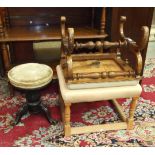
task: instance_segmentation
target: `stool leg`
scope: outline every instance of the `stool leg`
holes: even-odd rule
[[[17,125],[19,122],[21,118],[24,114],[28,112],[28,105],[25,103],[19,110],[17,114],[16,113],[16,118],[14,122],[14,125]]]
[[[134,113],[136,108],[137,102],[139,97],[133,97],[130,105],[129,114],[128,123],[127,121],[128,127],[127,128],[128,130],[132,130],[134,126]]]
[[[64,125],[65,120],[64,122],[64,102],[60,93],[59,97],[59,101],[61,113],[62,121]]]
[[[70,136],[71,136],[71,132],[70,119],[71,110],[70,109],[71,103],[66,103],[65,106],[64,120],[65,121],[64,128],[65,133],[65,137]]]
[[[41,103],[40,106],[42,111],[43,111],[47,118],[50,123],[54,125],[57,124],[57,121],[52,119],[50,115],[50,113],[48,109],[45,105]]]
[[[10,96],[12,96],[13,98],[14,94],[14,87],[12,86],[10,82],[8,82],[8,85]]]

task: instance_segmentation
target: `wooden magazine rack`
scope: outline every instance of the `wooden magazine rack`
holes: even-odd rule
[[[140,75],[142,68],[142,61],[141,50],[143,50],[147,43],[149,32],[148,27],[144,26],[142,28],[141,39],[137,43],[131,39],[126,37],[123,30],[124,24],[127,18],[121,15],[120,22],[120,40],[115,42],[111,42],[102,40],[95,41],[88,41],[87,43],[83,43],[75,42],[74,37],[74,29],[68,27],[67,36],[65,30],[66,30],[65,26],[66,18],[61,16],[61,24],[62,46],[61,66],[63,69],[65,79],[67,83],[74,83],[74,84],[78,83],[105,82],[133,80],[140,80],[141,76]],[[130,64],[130,63],[127,57],[125,60],[122,59],[121,54],[122,49],[126,49],[131,52],[136,60],[136,65],[133,69]],[[76,35],[76,29],[75,32]]]

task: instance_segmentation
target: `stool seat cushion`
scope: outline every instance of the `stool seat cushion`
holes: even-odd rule
[[[25,64],[19,65],[15,67],[12,68],[8,73],[8,77],[10,81],[11,84],[16,87],[26,89],[33,89],[40,88],[48,84],[52,79],[53,73],[52,69],[48,66],[43,64],[35,63],[27,63]]]
[[[73,90],[68,88],[66,83],[64,77],[62,69],[60,65],[58,65],[57,68],[56,67],[59,83],[60,89],[62,97],[66,104],[67,102],[70,103],[88,102],[99,101],[104,100],[108,100],[118,98],[123,98],[139,96],[141,93],[142,89],[140,85],[139,84],[130,86],[111,87],[99,88],[80,89],[75,89]]]

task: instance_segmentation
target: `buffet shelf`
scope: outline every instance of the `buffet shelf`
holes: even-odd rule
[[[36,26],[34,27],[16,27],[10,28],[5,30],[5,32],[4,36],[0,37],[0,42],[6,42],[23,41],[42,41],[55,40],[59,40],[61,39],[60,28],[52,27],[46,27]],[[83,39],[102,38],[102,39],[107,37],[107,34],[99,34],[98,30],[89,27],[86,27],[82,28],[76,28],[75,33],[75,39]]]

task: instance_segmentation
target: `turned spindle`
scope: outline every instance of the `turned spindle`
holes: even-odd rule
[[[93,79],[104,78],[102,79],[107,78],[112,78],[120,76],[135,76],[135,72],[133,71],[121,71],[123,72],[115,71],[112,71],[108,72],[100,72],[86,73],[74,73],[73,76],[74,79],[87,78],[91,78]]]
[[[100,34],[104,34],[105,33],[105,29],[106,19],[106,9],[104,8],[102,8],[101,16],[100,29]]]
[[[86,43],[80,43],[76,42],[74,45],[74,47],[76,50],[83,49],[83,48],[91,50],[94,49],[101,49],[103,46],[101,41],[93,42],[94,41],[90,41]]]
[[[116,54],[117,55],[117,59],[121,59],[121,53],[118,48]]]
[[[1,15],[0,18],[0,36],[3,37],[4,35],[4,25],[3,20]]]
[[[97,50],[112,48],[119,48],[126,45],[126,42],[119,42],[121,41],[116,42],[102,41],[104,42],[99,41],[93,42],[94,41],[90,41],[86,43],[80,43],[76,42],[74,45],[74,47],[76,50],[83,49],[83,48],[91,50],[94,49],[99,49]]]
[[[2,18],[4,25],[5,28],[9,28],[10,26],[10,22],[9,15],[8,8],[3,8],[2,12],[3,16],[2,14],[3,18],[3,20]]]

